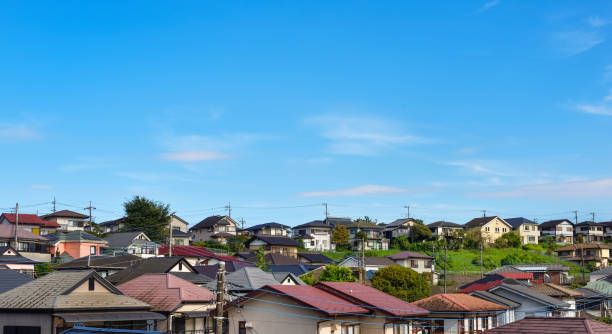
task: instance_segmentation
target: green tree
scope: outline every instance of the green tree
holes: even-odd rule
[[[350,248],[349,245],[349,233],[347,229],[344,225],[337,225],[333,232],[331,241],[336,244],[337,251],[338,250],[346,249]]]
[[[469,249],[479,249],[483,242],[482,232],[481,232],[480,228],[474,228],[465,232],[465,234],[463,238],[463,247]]]
[[[270,263],[265,258],[265,254],[263,248],[259,248],[255,253],[257,259],[255,263],[255,265],[259,268],[264,271],[268,271],[268,266]]]
[[[425,278],[412,269],[403,267],[398,265],[393,265],[378,270],[374,274],[372,281],[372,287],[406,301],[411,302],[422,299],[430,295],[430,288],[429,284]]]
[[[353,219],[353,223],[359,224],[362,223],[367,225],[374,224],[374,222],[369,216],[365,216],[362,218],[358,218],[354,220]]]
[[[324,270],[319,277],[319,281],[340,282],[355,282],[358,280],[352,275],[352,271],[347,267],[332,265],[327,265]]]
[[[411,248],[410,240],[405,236],[402,235],[395,238],[394,237],[391,243],[391,248],[395,249],[406,250],[410,250]]]
[[[159,242],[165,242],[168,235],[168,225],[171,214],[169,205],[153,201],[141,196],[136,196],[131,200],[124,203],[124,208],[126,216],[123,223],[131,230],[143,231],[152,241]]]
[[[503,234],[500,238],[496,239],[494,244],[496,248],[519,248],[521,245],[521,239],[520,237],[517,233],[511,232]]]
[[[411,239],[415,241],[422,241],[431,238],[432,234],[431,230],[426,226],[418,223],[411,226],[410,231]]]

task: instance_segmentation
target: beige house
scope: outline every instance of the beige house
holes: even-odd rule
[[[297,259],[298,255],[298,249],[299,243],[291,238],[285,237],[270,236],[258,235],[250,239],[246,244],[247,248],[251,251],[256,251],[263,247],[264,254],[277,253]]]
[[[522,244],[538,244],[540,233],[538,224],[528,219],[521,217],[513,218],[505,219],[505,221],[513,227],[513,231],[519,235],[521,239]]]
[[[206,218],[194,226],[189,229],[191,236],[191,242],[210,241],[215,241],[224,244],[226,243],[228,238],[236,236],[238,223],[228,216],[211,216]]]
[[[570,261],[580,263],[584,261],[586,263],[592,263],[596,268],[601,268],[609,266],[610,254],[610,250],[611,246],[604,244],[574,244],[559,248],[555,251],[560,258]]]
[[[60,226],[59,230],[68,231],[80,230],[83,231],[89,226],[88,220],[89,216],[83,214],[68,210],[61,210],[45,215],[41,216],[41,219],[48,221],[52,221],[57,222]]]
[[[191,236],[188,230],[188,222],[175,215],[170,215],[170,224],[172,228],[172,245],[189,245]]]
[[[483,239],[488,243],[493,243],[500,237],[504,234],[512,230],[512,226],[503,219],[497,216],[493,216],[489,217],[483,217],[475,218],[470,221],[464,225],[466,230],[473,229],[478,229],[481,231]]]

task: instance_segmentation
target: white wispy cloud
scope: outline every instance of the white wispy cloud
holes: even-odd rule
[[[0,123],[0,139],[7,140],[32,140],[40,138],[41,134],[33,127],[29,125],[24,124],[6,123]]]
[[[607,95],[599,102],[591,104],[587,103],[577,104],[573,108],[581,112],[591,114],[608,116],[612,116],[612,92]]]
[[[410,191],[409,189],[401,187],[388,186],[376,185],[363,185],[363,186],[341,189],[333,190],[319,191],[303,192],[298,194],[298,196],[303,197],[354,197],[358,196],[379,195],[383,195],[405,193]]]
[[[305,123],[320,128],[322,136],[330,141],[330,150],[332,153],[349,155],[376,155],[382,150],[405,145],[428,142],[427,139],[407,133],[396,124],[379,118],[331,115],[324,115],[305,119]]]
[[[34,189],[51,189],[55,188],[55,186],[51,185],[31,185],[31,188]]]
[[[555,36],[555,40],[562,52],[569,56],[577,55],[586,51],[605,41],[605,39],[598,31],[576,30],[568,31],[557,33]]]
[[[484,166],[482,162],[466,161],[451,161],[449,162],[444,162],[443,164],[450,166],[460,167],[479,174],[485,174],[497,176],[511,176],[511,174],[492,169],[489,167]]]
[[[565,182],[528,185],[509,190],[479,193],[473,195],[481,197],[514,198],[545,199],[574,199],[597,198],[612,198],[612,178],[603,178],[603,179],[569,182]]]
[[[486,3],[475,12],[483,12],[488,10],[500,4],[502,2],[499,0],[493,0]]]
[[[116,163],[115,159],[111,158],[97,157],[82,157],[77,159],[74,163],[67,164],[59,167],[60,171],[68,173],[81,171],[88,170],[108,168],[112,167],[114,163]]]
[[[592,16],[587,19],[587,23],[591,26],[595,28],[597,28],[605,26],[611,23],[610,20],[605,20],[598,16]]]
[[[226,159],[230,157],[229,155],[224,153],[212,151],[204,151],[193,151],[171,152],[165,153],[160,156],[163,160],[171,161],[184,162],[191,162],[206,161]]]

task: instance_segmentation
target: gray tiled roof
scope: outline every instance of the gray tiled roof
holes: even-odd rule
[[[104,238],[108,243],[107,247],[112,248],[126,248],[132,244],[135,238],[144,232],[134,231],[136,232],[123,232],[113,233],[108,235]]]
[[[265,272],[257,267],[245,267],[227,275],[226,279],[228,283],[241,290],[257,289],[263,286],[268,285],[277,285],[278,282],[271,273]]]
[[[507,288],[505,289],[513,290],[518,293],[538,300],[544,303],[552,306],[561,307],[569,307],[569,304],[561,300],[549,296],[539,292],[532,288],[517,284],[509,284],[505,283],[503,284],[492,288],[488,291],[495,294],[495,290],[500,289]]]
[[[136,264],[107,277],[107,280],[114,284],[120,284],[147,273],[166,273],[184,258],[174,256],[172,257],[158,257],[145,259],[134,263]],[[198,272],[186,261],[183,263],[189,268],[191,272]]]
[[[589,274],[593,275],[612,275],[612,266],[608,266],[608,267],[594,271]]]
[[[99,256],[88,256],[76,259],[72,261],[59,264],[52,267],[57,270],[75,270],[79,269],[96,268],[104,269],[102,268],[123,269],[128,267],[132,264],[143,260],[142,258],[131,254],[122,254],[124,255],[110,256],[105,255]]]
[[[29,282],[33,280],[33,279],[14,270],[8,269],[0,269],[0,293],[3,293],[7,291],[22,285]]]
[[[536,224],[535,222],[530,220],[523,217],[519,217],[515,218],[511,218],[503,219],[514,228],[520,227],[521,225],[526,224]]]
[[[297,276],[292,273],[288,272],[273,272],[272,274],[275,279],[280,283],[284,280],[289,276],[295,281],[297,282],[297,285],[306,285],[306,283],[304,282]]]
[[[503,305],[507,306],[511,308],[516,308],[520,306],[521,304],[508,299],[501,296],[499,296],[487,291],[473,291],[469,293],[468,294],[487,300]]]

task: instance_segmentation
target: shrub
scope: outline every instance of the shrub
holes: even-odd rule
[[[332,265],[327,265],[324,270],[319,277],[319,281],[338,282],[355,282],[358,280],[353,275],[351,270],[347,267]]]
[[[420,275],[414,270],[397,265],[393,265],[378,270],[374,274],[372,281],[372,287],[406,301],[411,302],[430,296],[430,286],[423,276]]]

